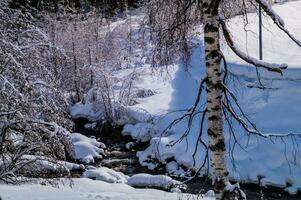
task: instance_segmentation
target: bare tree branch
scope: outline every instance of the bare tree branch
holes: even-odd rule
[[[230,33],[228,29],[224,20],[220,20],[220,22],[223,32],[224,37],[228,45],[235,54],[242,59],[248,63],[256,67],[263,68],[269,71],[274,72],[280,73],[281,75],[283,74],[282,70],[286,69],[288,65],[284,64],[273,64],[261,61],[249,56],[237,48],[237,46],[235,45]]]

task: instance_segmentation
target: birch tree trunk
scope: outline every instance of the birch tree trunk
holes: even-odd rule
[[[207,79],[206,83],[207,95],[208,127],[209,147],[210,151],[211,167],[213,175],[213,184],[216,197],[216,200],[222,199],[225,184],[228,180],[228,174],[226,160],[226,150],[223,129],[222,95],[222,90],[221,63],[220,46],[219,42],[220,37],[219,32],[218,9],[219,0],[204,0],[203,5],[204,29],[204,39],[206,66],[206,71]]]

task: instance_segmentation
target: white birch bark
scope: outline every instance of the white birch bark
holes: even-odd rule
[[[227,174],[228,175],[226,159],[226,150],[224,137],[223,130],[223,122],[222,99],[222,88],[221,63],[220,46],[219,41],[220,37],[219,32],[218,9],[219,1],[213,0],[204,0],[203,5],[204,27],[204,38],[206,66],[206,71],[207,79],[206,83],[207,95],[208,128],[209,146],[210,151],[211,167],[213,175],[213,184],[216,197],[216,200],[219,200],[223,198],[223,193],[225,184],[228,180]]]

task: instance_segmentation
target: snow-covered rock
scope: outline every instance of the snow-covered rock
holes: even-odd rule
[[[97,127],[97,123],[95,122],[91,123],[88,123],[84,125],[84,128],[87,130],[93,130]]]
[[[185,176],[186,172],[179,166],[177,162],[173,161],[169,162],[166,165],[166,169],[168,173],[174,176],[178,176],[180,177]]]
[[[128,183],[130,186],[137,187],[151,187],[162,188],[166,189],[182,185],[182,183],[171,178],[171,177],[164,175],[153,175],[147,174],[141,173],[143,174],[136,174],[131,177],[128,179]]]
[[[234,184],[229,183],[231,182],[226,182],[226,184],[224,190],[225,195],[228,195],[230,197],[234,197],[236,200],[238,196],[242,200],[247,200],[246,195],[240,188],[240,185],[238,183]],[[232,199],[234,198],[229,198]]]
[[[96,162],[95,161],[95,159],[102,159],[104,154],[105,154],[104,149],[106,148],[105,144],[102,143],[97,141],[96,139],[90,138],[87,137],[79,133],[72,133],[71,136],[71,140],[74,147],[74,153],[75,151],[74,159],[79,160],[87,164]]]
[[[82,178],[90,178],[110,183],[127,183],[127,181],[129,177],[125,175],[121,172],[117,172],[113,170],[106,167],[101,167],[99,168],[87,170],[82,174]]]
[[[127,144],[126,142],[125,148],[129,150],[133,148],[135,145],[135,143],[133,142],[128,142]]]

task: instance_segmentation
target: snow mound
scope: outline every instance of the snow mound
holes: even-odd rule
[[[137,187],[151,187],[162,188],[167,189],[179,186],[183,185],[182,184],[181,182],[175,180],[168,176],[164,175],[153,175],[141,173],[142,174],[138,174],[134,175],[128,179],[128,183],[130,186]]]
[[[91,103],[77,103],[70,107],[69,110],[70,114],[73,119],[84,118],[94,123],[90,124],[88,124],[86,128],[90,129],[94,127],[95,128],[97,124],[96,125],[95,122],[97,123],[105,121],[106,117],[107,117],[105,109],[101,102],[95,102]],[[112,123],[119,125],[123,125],[129,123],[131,123],[148,122],[152,120],[152,115],[148,113],[145,109],[137,107],[133,107],[120,105],[118,104],[114,104],[111,109],[112,109],[113,116],[109,116],[111,117],[113,121]]]
[[[94,159],[102,159],[105,154],[104,149],[107,147],[103,143],[96,141],[96,139],[89,138],[79,133],[72,133],[71,136],[71,141],[74,147],[74,153],[75,151],[74,159],[79,160],[87,164],[92,163],[96,162],[95,161]]]
[[[120,172],[117,172],[113,170],[106,167],[99,167],[101,168],[92,169],[88,170],[83,173],[82,178],[90,178],[110,183],[127,183],[127,181],[129,177]]]
[[[152,120],[153,116],[146,110],[142,108],[138,107],[127,107],[127,111],[129,116],[131,116],[131,117],[136,123],[139,122],[150,122]]]
[[[155,132],[153,128],[153,125],[148,123],[138,123],[134,125],[129,124],[125,125],[122,132],[123,135],[129,135],[134,139],[138,141],[145,142],[149,141],[155,134]]]
[[[69,110],[70,114],[73,119],[83,118],[87,119],[92,122],[94,122],[105,118],[105,114],[103,106],[100,105],[102,104],[91,103],[87,103],[85,104],[81,103],[77,103],[75,104],[69,108]]]

